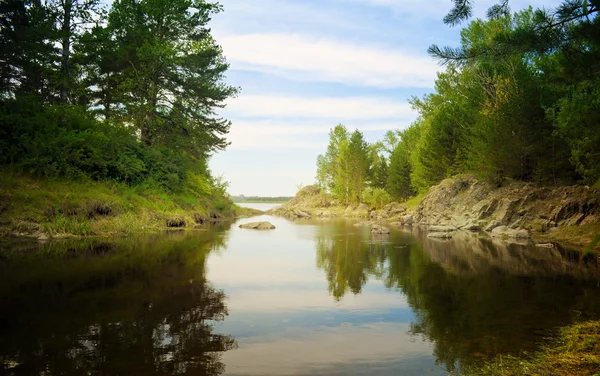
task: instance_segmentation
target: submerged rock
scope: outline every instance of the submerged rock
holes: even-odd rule
[[[374,224],[371,228],[371,233],[376,234],[389,234],[390,232],[390,230],[386,227],[380,225]]]
[[[253,222],[244,224],[240,224],[239,227],[242,228],[250,229],[263,230],[275,229],[275,226],[269,222],[265,221],[261,221],[263,222]]]
[[[453,237],[453,233],[451,232],[431,232],[427,234],[428,239],[429,238],[440,239],[450,239]]]
[[[456,228],[452,226],[430,226],[429,228],[428,226],[428,231],[434,233],[443,233],[452,232],[456,230]]]

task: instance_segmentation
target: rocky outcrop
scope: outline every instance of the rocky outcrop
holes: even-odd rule
[[[496,188],[469,175],[461,175],[455,178],[442,181],[439,185],[432,187],[414,212],[414,222],[421,225],[450,226],[458,229],[474,231],[483,230],[498,238],[511,238],[528,239],[532,232],[546,232],[557,226],[570,226],[598,222],[600,218],[600,192],[592,188],[579,186],[571,186],[555,188],[537,187],[522,183],[513,183],[501,188]]]
[[[265,230],[275,229],[275,226],[269,222],[265,221],[261,221],[263,222],[253,222],[239,225],[240,228],[248,229]]]
[[[404,204],[393,202],[380,209],[371,208],[365,204],[343,206],[314,186],[303,187],[293,200],[269,212],[292,219],[346,217],[369,219],[367,223],[371,226],[376,223],[386,223],[392,226],[424,226],[427,230],[428,237],[439,239],[452,237],[459,230],[475,232],[486,231],[495,239],[521,242],[526,241],[534,234],[555,231],[558,226],[574,226],[600,222],[600,191],[594,188],[579,186],[570,186],[554,188],[539,187],[519,182],[513,182],[499,188],[481,181],[470,175],[461,175],[442,181],[439,185],[432,187],[417,208],[411,210]]]

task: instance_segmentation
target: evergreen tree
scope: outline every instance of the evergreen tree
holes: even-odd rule
[[[127,68],[122,74],[121,88],[124,92],[126,115],[140,132],[141,140],[147,145],[176,145],[196,158],[206,158],[208,152],[226,148],[227,142],[224,136],[229,130],[230,122],[216,116],[216,109],[224,107],[224,100],[237,94],[237,89],[223,83],[224,74],[228,67],[221,50],[212,37],[207,25],[212,15],[222,10],[219,5],[197,0],[116,0],[109,16],[109,25],[113,30],[120,49],[119,54],[124,57]]]

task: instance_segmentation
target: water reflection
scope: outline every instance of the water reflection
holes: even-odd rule
[[[492,241],[465,234],[452,241],[437,241],[428,239],[417,228],[414,234],[395,230],[386,241],[359,230],[343,230],[341,222],[338,228],[317,232],[316,243],[318,266],[324,269],[331,293],[337,301],[349,293],[359,294],[370,278],[380,280],[389,288],[401,291],[416,316],[410,327],[410,333],[432,341],[437,363],[450,371],[495,355],[533,348],[550,330],[578,319],[597,318],[600,311],[600,290],[597,285],[598,271],[594,265],[586,265],[577,257],[566,258],[558,251]]]
[[[222,245],[225,239],[220,232],[196,232],[189,234],[172,234],[135,241],[58,243],[35,249],[3,250],[4,260],[0,266],[0,372],[10,375],[81,375],[107,374],[116,375],[217,375],[224,372],[225,367],[221,360],[222,353],[235,347],[236,343],[232,336],[214,333],[213,322],[222,321],[228,313],[223,291],[214,288],[205,278],[205,264],[208,253]]]
[[[272,221],[278,229],[266,232],[241,229],[234,225],[205,231],[174,233],[140,239],[51,243],[38,247],[19,243],[0,250],[0,374],[17,375],[102,375],[221,375],[442,375],[491,356],[533,348],[550,330],[577,320],[596,317],[600,312],[600,292],[597,269],[586,267],[585,260],[574,253],[512,245],[462,235],[445,242],[430,240],[419,230],[394,229],[389,236],[373,236],[366,227],[353,227],[353,221],[339,220],[290,221],[266,216],[252,219]]]

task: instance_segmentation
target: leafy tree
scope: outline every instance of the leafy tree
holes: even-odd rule
[[[127,116],[139,131],[143,142],[148,145],[175,145],[196,158],[205,158],[209,152],[224,149],[228,145],[224,136],[229,130],[230,122],[216,116],[216,110],[223,107],[226,99],[237,94],[238,89],[223,83],[224,73],[228,67],[220,48],[211,36],[207,25],[211,16],[221,10],[220,5],[197,0],[177,0],[173,1],[151,0],[116,0],[109,15],[109,24],[114,30],[116,40],[128,66],[123,75],[121,86],[127,98],[124,104]]]
[[[319,155],[317,159],[317,181],[320,186],[332,192],[335,190],[335,177],[338,172],[338,160],[340,147],[341,143],[348,140],[349,135],[345,125],[339,124],[329,131],[329,142],[326,153],[323,155]]]

